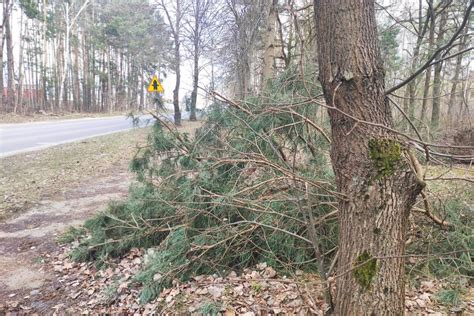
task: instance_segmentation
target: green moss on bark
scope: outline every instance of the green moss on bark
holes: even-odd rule
[[[381,178],[392,175],[394,174],[396,170],[398,165],[402,158],[402,149],[400,143],[394,140],[380,138],[380,139],[373,138],[369,140],[369,149],[370,157],[374,164],[378,172],[378,178]]]
[[[369,289],[373,278],[377,273],[377,260],[372,257],[366,250],[360,255],[358,256],[354,264],[353,275],[358,284],[365,290]]]

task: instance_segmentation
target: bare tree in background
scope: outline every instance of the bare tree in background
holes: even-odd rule
[[[267,0],[267,5],[268,15],[266,23],[266,28],[264,34],[264,40],[265,44],[264,49],[263,64],[263,68],[261,82],[261,90],[263,91],[267,84],[268,80],[272,79],[274,75],[275,52],[276,46],[275,40],[276,34],[277,14],[278,16],[277,8],[278,0]]]
[[[216,21],[215,18],[215,12],[212,11],[214,1],[210,0],[191,0],[191,11],[186,25],[187,37],[192,45],[191,54],[193,61],[193,89],[191,94],[190,115],[190,121],[196,121],[196,108],[198,91],[199,75],[201,69],[200,64],[200,59],[203,54],[205,49],[209,48],[209,44],[211,39],[210,29]]]
[[[463,54],[460,54],[456,57],[454,73],[452,81],[452,84],[450,92],[450,96],[448,104],[448,118],[451,123],[452,121],[454,112],[456,105],[457,100],[458,102],[458,87],[460,79],[462,65],[463,59]],[[468,33],[468,29],[467,26],[464,30],[462,39],[460,44],[458,48],[458,53],[463,52],[467,47],[469,42]]]
[[[431,123],[434,127],[438,127],[440,114],[441,94],[441,80],[442,82],[441,74],[443,67],[443,62],[440,55],[435,59],[436,64],[434,68],[433,89],[433,95],[432,110]],[[446,9],[441,13],[440,22],[438,27],[437,46],[439,47],[443,45],[447,22],[448,14],[448,10]]]
[[[245,98],[251,90],[251,65],[252,61],[251,58],[265,16],[265,12],[266,0],[258,0],[254,1],[248,0],[239,1],[235,0],[226,0],[227,6],[230,11],[233,20],[232,33],[232,50],[233,54],[236,83],[236,96],[240,99]]]
[[[430,55],[433,51],[434,43],[435,39],[435,35],[436,19],[437,15],[434,8],[434,0],[429,0],[428,5],[427,14],[427,18],[429,22],[428,52]],[[426,115],[429,93],[430,88],[431,84],[431,79],[432,67],[428,67],[425,73],[425,79],[424,83],[422,104],[420,118],[421,121],[424,121]],[[411,92],[410,97],[412,102],[412,108],[414,108],[415,94],[416,92],[414,88],[416,84],[416,80],[414,80],[408,84]],[[414,119],[414,115],[410,115],[410,119]],[[419,67],[416,64],[415,67]],[[414,71],[416,68],[411,70]]]
[[[12,39],[11,24],[10,24],[12,5],[9,0],[4,0],[4,22],[5,36],[7,55],[7,70],[8,74],[7,85],[7,97],[4,103],[5,108],[9,110],[14,108],[14,104],[15,98],[14,99],[15,92],[15,88],[14,75],[15,77],[14,69],[13,46]]]
[[[171,34],[174,44],[174,56],[172,68],[175,71],[176,79],[175,87],[173,91],[174,119],[176,125],[181,126],[181,115],[179,103],[179,94],[181,75],[180,66],[181,68],[181,53],[182,31],[184,12],[184,7],[183,9],[184,1],[182,0],[174,0],[173,5],[175,7],[167,5],[164,0],[161,0],[161,6],[165,13],[167,19]],[[169,12],[171,7],[173,7],[173,12]]]
[[[4,0],[2,4],[2,8],[3,16],[2,20],[0,22],[0,86],[1,92],[2,106],[1,110],[7,110],[3,107],[5,107],[6,101],[6,97],[4,94],[3,68],[3,61],[4,39],[4,35],[5,23],[7,19],[8,15],[8,4],[9,0]]]

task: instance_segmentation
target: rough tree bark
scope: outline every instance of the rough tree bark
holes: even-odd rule
[[[335,315],[402,315],[404,311],[404,258],[407,215],[422,187],[405,156],[406,147],[384,128],[360,122],[355,119],[392,127],[391,113],[384,91],[384,71],[378,45],[374,5],[375,0],[315,0],[318,48],[319,75],[327,105],[335,108],[329,110],[332,132],[331,158],[338,188],[346,198],[339,201],[339,252],[336,279]]]

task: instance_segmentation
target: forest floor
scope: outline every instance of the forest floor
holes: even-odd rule
[[[115,112],[99,113],[82,113],[72,112],[50,113],[34,113],[23,115],[12,113],[0,113],[0,124],[20,123],[33,122],[43,121],[60,120],[70,119],[89,118],[104,117],[113,116],[119,116],[128,115],[131,111],[113,111]]]
[[[4,212],[0,214],[0,268],[0,315],[7,312],[22,314],[45,313],[49,314],[146,313],[159,309],[170,314],[189,313],[207,314],[221,311],[226,315],[254,315],[262,313],[287,314],[321,314],[327,307],[323,300],[324,294],[320,279],[316,275],[300,273],[291,276],[279,275],[264,263],[238,274],[231,271],[225,276],[197,276],[187,283],[174,282],[172,288],[164,290],[158,298],[144,306],[139,304],[139,285],[133,281],[133,274],[139,270],[146,259],[146,254],[141,249],[134,249],[125,257],[117,260],[104,270],[99,270],[91,263],[74,263],[68,257],[71,245],[61,245],[57,240],[69,226],[77,226],[104,208],[109,201],[125,198],[134,176],[128,171],[128,165],[136,150],[137,144],[144,145],[148,129],[138,129],[51,148],[37,152],[1,159],[2,169],[0,189],[5,198],[0,207]],[[454,307],[439,305],[435,295],[444,285],[434,280],[419,279],[416,286],[407,287],[406,308],[409,315],[441,315],[461,313],[474,314],[474,288],[465,293],[463,303]],[[200,124],[186,122],[181,131],[191,132]]]

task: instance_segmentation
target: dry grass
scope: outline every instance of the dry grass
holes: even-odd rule
[[[447,166],[430,166],[426,167],[426,177],[429,190],[440,197],[448,198],[449,197],[455,197],[461,195],[465,195],[472,191],[474,176],[474,166],[458,164],[457,165]]]

